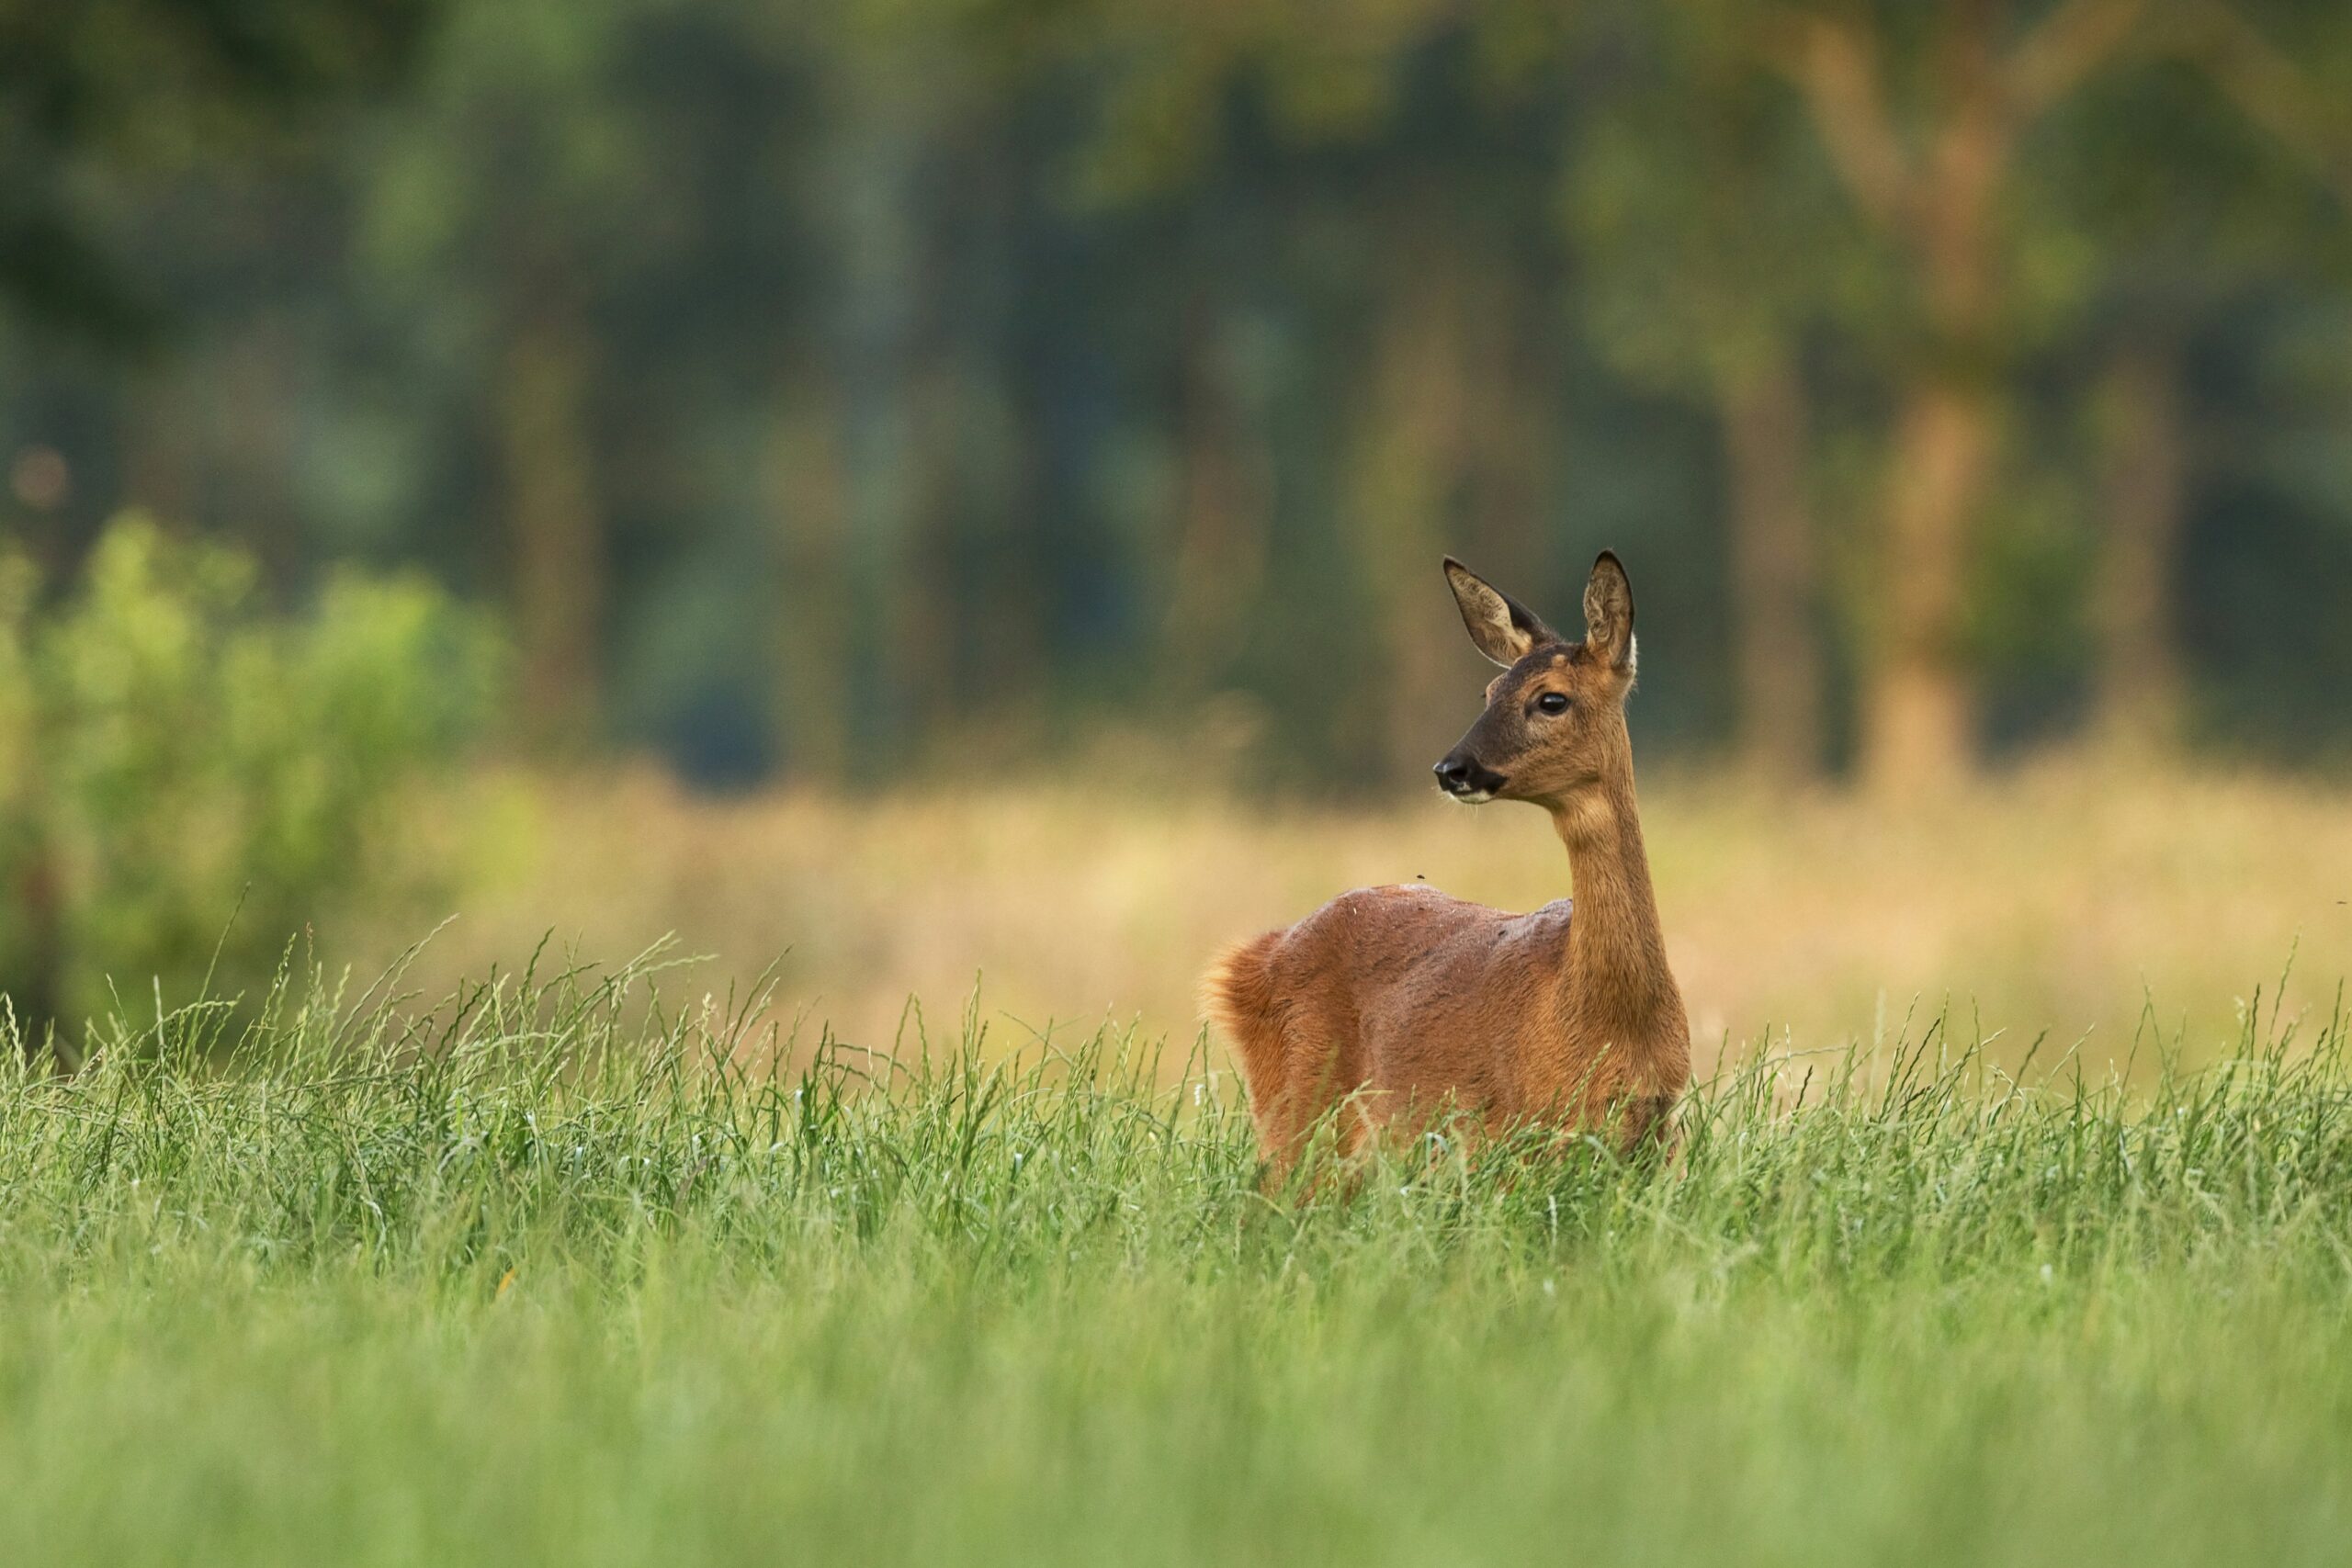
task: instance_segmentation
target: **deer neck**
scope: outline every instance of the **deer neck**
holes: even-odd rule
[[[1597,784],[1553,808],[1554,820],[1569,857],[1576,907],[1569,926],[1566,981],[1560,999],[1570,1033],[1600,1032],[1630,1050],[1645,1047],[1666,1030],[1679,1028],[1681,1003],[1670,971],[1640,824],[1629,745],[1618,749]]]

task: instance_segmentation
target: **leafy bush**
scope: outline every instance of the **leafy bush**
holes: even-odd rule
[[[0,983],[19,1016],[68,1022],[106,1009],[110,986],[127,998],[157,987],[181,1000],[210,981],[213,995],[232,995],[266,977],[294,937],[360,897],[415,891],[433,868],[390,864],[381,852],[397,800],[428,770],[455,757],[485,720],[496,682],[495,642],[479,621],[420,578],[332,577],[307,615],[274,615],[258,598],[252,563],[225,548],[173,539],[135,516],[116,523],[92,553],[81,581],[51,599],[26,561],[0,558]]]

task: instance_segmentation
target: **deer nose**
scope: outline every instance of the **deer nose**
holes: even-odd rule
[[[1434,767],[1433,771],[1442,790],[1450,795],[1464,799],[1479,799],[1492,796],[1506,782],[1503,776],[1489,770],[1465,750],[1458,748]]]

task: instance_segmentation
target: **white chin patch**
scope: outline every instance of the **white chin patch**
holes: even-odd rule
[[[1496,797],[1488,791],[1476,791],[1459,794],[1448,792],[1448,797],[1459,804],[1469,806],[1482,805],[1491,801]]]

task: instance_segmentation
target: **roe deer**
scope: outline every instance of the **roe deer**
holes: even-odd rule
[[[1348,892],[1286,930],[1268,932],[1226,952],[1204,977],[1204,1007],[1234,1046],[1269,1175],[1286,1173],[1317,1119],[1342,1105],[1341,1147],[1351,1153],[1385,1122],[1454,1108],[1490,1132],[1531,1122],[1600,1134],[1627,1150],[1660,1129],[1690,1076],[1688,1022],[1667,956],[1638,820],[1624,703],[1636,677],[1633,594],[1616,556],[1601,554],[1585,592],[1586,638],[1574,644],[1449,557],[1443,567],[1473,642],[1505,671],[1487,686],[1485,712],[1434,770],[1442,791],[1466,805],[1511,798],[1544,807],[1566,846],[1576,896],[1523,914],[1504,913],[1411,883]]]

